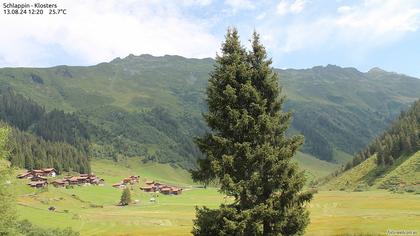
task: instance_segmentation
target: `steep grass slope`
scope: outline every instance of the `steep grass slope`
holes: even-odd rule
[[[360,191],[372,189],[386,189],[395,191],[420,192],[420,150],[412,155],[400,157],[393,165],[386,167],[378,167],[376,163],[377,159],[376,154],[355,167],[343,173],[337,177],[332,179],[322,186],[321,189],[331,190],[351,190]]]
[[[409,157],[403,162],[399,165],[389,171],[389,173],[375,181],[374,186],[380,188],[392,188],[405,187],[407,191],[414,190],[419,187],[420,183],[420,151]]]

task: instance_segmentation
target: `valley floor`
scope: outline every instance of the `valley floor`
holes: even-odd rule
[[[195,206],[217,207],[221,203],[227,200],[213,188],[204,189],[193,187],[186,172],[172,170],[170,166],[155,164],[139,166],[135,168],[117,167],[110,162],[102,161],[93,164],[93,168],[98,176],[105,178],[106,186],[95,186],[77,187],[70,189],[49,187],[47,191],[29,189],[25,184],[25,180],[17,180],[16,194],[18,195],[18,211],[21,219],[27,219],[37,225],[44,227],[71,227],[75,230],[80,231],[82,235],[187,235],[191,232]],[[320,191],[309,206],[311,217],[311,223],[307,230],[307,235],[334,235],[361,234],[386,235],[386,230],[416,230],[420,235],[420,195],[408,194],[395,194],[384,191],[352,192],[333,191]],[[141,175],[143,183],[146,179],[151,179],[169,182],[172,178],[175,184],[182,186],[186,189],[181,195],[177,196],[156,195],[142,192],[137,184],[133,186],[132,199],[140,201],[136,204],[125,207],[116,206],[121,194],[121,190],[110,186],[127,175]],[[55,212],[47,211],[50,206],[57,207]],[[149,201],[152,196],[158,200],[154,204]]]

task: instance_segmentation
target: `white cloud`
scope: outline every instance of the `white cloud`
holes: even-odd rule
[[[256,17],[257,20],[262,20],[268,15],[264,12],[262,13],[261,13],[258,15]]]
[[[297,14],[303,11],[307,2],[304,0],[296,0],[292,1],[286,0],[281,0],[277,5],[276,9],[278,15],[285,15],[290,13]]]
[[[372,0],[366,0],[363,5],[358,6],[351,8],[347,8],[344,12],[342,7],[341,11],[335,22],[336,26],[343,31],[342,33],[353,40],[358,40],[380,41],[397,38],[408,32],[417,30],[420,25],[420,9],[419,5],[416,5],[416,1],[400,1],[390,0],[386,1]],[[352,36],[353,33],[357,34]]]
[[[306,2],[305,0],[295,0],[290,6],[290,11],[293,13],[299,13],[304,9]]]
[[[5,34],[0,39],[0,65],[21,66],[42,66],[53,58],[52,54],[58,52],[57,48],[62,49],[63,53],[75,58],[81,58],[87,63],[91,64],[110,60],[118,56],[124,56],[131,53],[138,54],[148,53],[156,55],[175,54],[190,57],[205,57],[214,56],[220,42],[210,31],[210,26],[208,22],[184,15],[179,9],[178,4],[193,4],[197,5],[210,4],[208,0],[195,1],[191,0],[182,0],[178,2],[135,0],[128,1],[110,0],[95,0],[89,1],[73,0],[56,1],[58,6],[67,8],[68,14],[52,16],[44,15],[37,16],[29,15],[0,15],[0,27]]]
[[[212,2],[212,0],[183,0],[183,4],[186,5],[192,5],[207,6],[211,4]]]
[[[417,31],[420,26],[420,2],[416,0],[397,1],[393,0],[365,0],[362,4],[351,6],[342,6],[337,8],[337,14],[325,15],[302,21],[295,21],[283,29],[279,29],[275,38],[286,38],[283,41],[279,40],[276,47],[284,52],[289,52],[307,48],[311,48],[323,46],[331,46],[331,44],[346,45],[352,47],[359,47],[365,49],[373,48],[390,43],[394,42],[404,37],[407,33]],[[286,14],[284,10],[284,6],[291,6],[286,4],[277,9],[279,14]]]
[[[254,9],[255,7],[254,3],[252,1],[248,0],[225,0],[225,4],[230,6],[231,7],[235,10],[248,9]]]

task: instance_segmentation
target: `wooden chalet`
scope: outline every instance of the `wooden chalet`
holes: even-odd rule
[[[145,192],[155,192],[155,187],[150,185],[147,186],[144,186],[139,188]]]
[[[50,177],[54,177],[56,176],[58,172],[53,168],[45,168],[41,169],[35,169],[31,171],[32,175],[37,176]]]
[[[70,184],[69,183],[66,179],[58,179],[52,182],[52,183],[54,187],[64,187]]]
[[[179,188],[171,186],[157,182],[151,181],[146,181],[146,186],[145,186],[139,188],[145,192],[161,192],[159,193],[170,195],[168,194],[178,195],[182,193],[182,188]]]
[[[34,175],[36,176],[34,176],[30,178],[32,182],[33,181],[47,181],[47,178],[42,176]]]
[[[55,177],[57,174],[58,173],[56,169],[52,168],[44,168],[43,170],[42,168],[43,174],[42,176],[51,177]]]
[[[42,188],[48,186],[48,182],[46,181],[32,181],[28,183],[29,186],[35,188]]]
[[[121,181],[125,184],[130,184],[132,185],[139,182],[140,176],[132,176],[125,178]]]
[[[17,178],[23,179],[24,178],[32,178],[36,176],[41,177],[54,177],[56,176],[58,172],[53,168],[44,168],[42,169],[34,169],[30,171],[28,171],[17,176]]]
[[[84,176],[78,176],[77,178],[76,176],[78,183],[78,184],[82,185],[80,184],[85,184],[89,182],[88,177]]]
[[[32,175],[36,176],[35,175],[39,176],[43,176],[44,175],[44,171],[40,169],[34,169],[31,171]]]
[[[81,174],[78,176],[69,176],[63,179],[56,180],[51,183],[56,187],[63,187],[67,185],[87,185],[89,184],[100,185],[104,183],[104,179],[99,178],[95,175],[89,174]]]
[[[171,194],[178,195],[182,193],[182,188],[178,188],[174,187],[171,189]]]
[[[166,188],[161,188],[160,191],[162,194],[170,194],[171,192],[171,188],[169,187],[164,187]]]
[[[132,180],[129,178],[124,178],[122,181],[123,184],[133,184]]]
[[[67,181],[68,181],[70,185],[78,185],[79,183],[78,177],[77,176],[73,176],[67,179]]]
[[[124,187],[125,189],[126,185],[120,182],[121,183],[116,183],[112,185],[112,187],[119,188],[123,189]]]
[[[104,181],[104,179],[96,177],[92,178],[89,178],[89,183],[95,185],[103,185]]]
[[[140,179],[140,176],[131,176],[129,177],[133,182],[138,183]]]
[[[27,172],[17,175],[17,178],[22,179],[26,179],[24,178],[29,179],[33,177],[33,176],[31,172]]]
[[[164,188],[163,188],[159,191],[163,194],[165,194],[170,195],[168,194],[178,195],[182,193],[182,188],[172,187],[166,187]]]

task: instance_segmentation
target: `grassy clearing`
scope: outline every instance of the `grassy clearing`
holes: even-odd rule
[[[340,176],[336,178],[334,178],[321,188],[326,190],[331,189],[339,190],[340,189],[344,190],[345,189],[355,189],[358,185],[362,184],[366,184],[363,180],[368,174],[376,168],[376,156],[373,156],[350,170],[344,173]]]
[[[308,182],[315,179],[321,178],[326,176],[332,172],[339,167],[339,165],[321,160],[318,159],[313,156],[301,152],[297,152],[296,156],[294,157],[296,161],[301,169],[305,170],[306,174],[308,178]]]
[[[150,162],[145,164],[141,163],[139,159],[135,158],[131,158],[117,165],[113,161],[101,159],[95,160],[91,162],[93,172],[97,175],[105,178],[108,183],[113,182],[120,182],[122,177],[130,175],[139,175],[142,177],[150,179],[157,180],[170,184],[192,185],[194,184],[190,177],[190,173],[185,170],[185,169],[174,167],[168,164],[161,164]]]
[[[188,235],[192,228],[192,220],[195,214],[194,207],[205,205],[212,208],[227,201],[215,188],[191,188],[191,182],[187,173],[167,165],[130,163],[132,168],[117,165],[109,161],[102,160],[93,162],[93,169],[97,175],[106,179],[106,186],[76,187],[72,189],[56,188],[50,186],[47,191],[34,190],[25,186],[26,180],[16,180],[16,193],[18,197],[18,211],[21,219],[27,219],[37,225],[44,227],[65,227],[69,226],[85,235]],[[311,214],[311,224],[308,228],[307,235],[338,235],[367,233],[372,234],[384,234],[387,229],[415,229],[420,230],[420,195],[406,194],[393,194],[385,191],[357,192],[320,191],[309,206]],[[179,196],[167,196],[141,192],[138,185],[133,186],[132,199],[139,200],[138,204],[122,207],[117,206],[122,190],[110,187],[113,183],[128,175],[140,175],[142,182],[149,178],[165,182],[173,175],[175,184],[188,188]],[[48,211],[48,206],[55,206],[57,210],[53,212]],[[151,197],[155,197],[158,201],[154,204],[149,201]]]
[[[363,235],[367,234],[376,235],[386,235],[387,229],[398,229],[415,230],[420,231],[420,196],[411,194],[394,194],[383,191],[351,192],[330,191],[332,192],[323,191],[316,195],[309,207],[311,214],[311,224],[309,225],[307,235]]]

